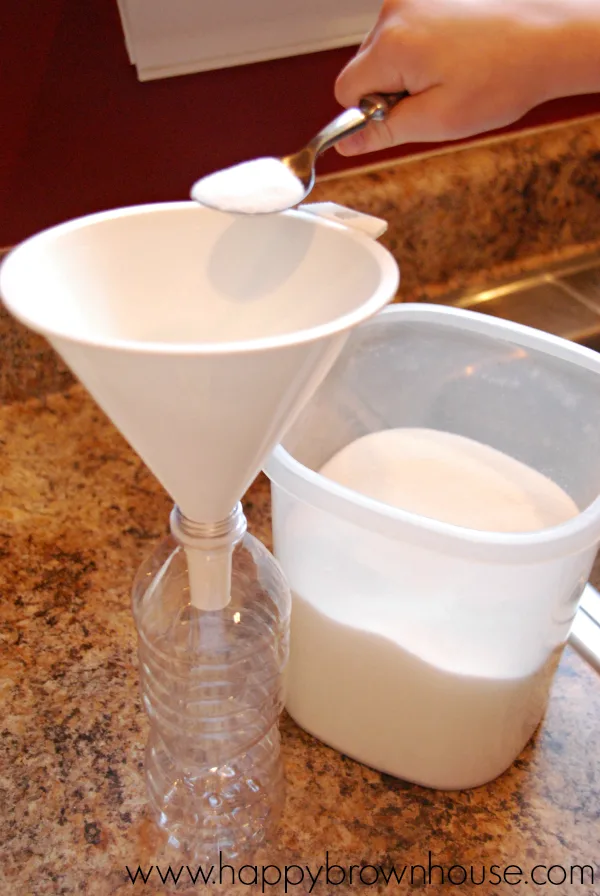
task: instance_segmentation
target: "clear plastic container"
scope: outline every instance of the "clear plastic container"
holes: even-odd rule
[[[439,789],[460,789],[479,785],[501,774],[521,751],[544,715],[552,678],[596,554],[600,532],[600,356],[558,338],[483,315],[439,306],[394,305],[357,329],[330,374],[270,458],[265,470],[272,481],[274,546],[293,596],[290,662],[287,677],[287,710],[301,726],[328,744],[369,765],[402,778]],[[559,526],[535,532],[498,534],[456,527],[385,505],[332,482],[315,472],[340,449],[366,433],[397,427],[419,427],[449,431],[493,446],[542,472],[563,488],[580,508],[579,515]]]
[[[139,569],[133,588],[133,609],[138,635],[141,686],[144,706],[151,724],[145,767],[149,799],[159,825],[168,833],[171,845],[192,861],[213,863],[220,853],[230,860],[248,859],[256,847],[274,832],[284,803],[284,780],[280,754],[278,719],[283,705],[282,674],[288,656],[290,600],[289,590],[275,560],[261,543],[246,533],[233,550],[231,599],[226,607],[214,610],[197,609],[190,601],[186,551],[173,534],[163,541]],[[197,549],[210,549],[211,538]],[[189,550],[192,539],[185,539]]]

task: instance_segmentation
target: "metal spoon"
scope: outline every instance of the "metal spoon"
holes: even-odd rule
[[[293,154],[279,158],[261,158],[245,162],[202,178],[192,186],[191,197],[202,205],[218,210],[240,214],[259,214],[279,212],[294,206],[306,198],[314,186],[316,160],[324,152],[340,140],[353,134],[362,129],[371,121],[382,121],[399,101],[409,95],[406,91],[392,94],[371,94],[362,98],[357,108],[348,109],[338,116],[324,128],[301,150]]]

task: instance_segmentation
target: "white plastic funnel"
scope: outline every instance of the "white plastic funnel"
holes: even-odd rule
[[[0,290],[10,311],[26,325],[45,336],[165,487],[185,516],[198,522],[224,520],[256,476],[263,461],[334,363],[352,327],[374,314],[394,296],[399,274],[393,256],[366,235],[302,210],[270,216],[236,218],[184,202],[133,207],[85,217],[42,232],[21,244],[5,260],[0,275]]]

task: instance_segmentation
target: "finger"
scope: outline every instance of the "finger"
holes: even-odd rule
[[[401,101],[383,122],[371,122],[367,127],[336,145],[338,152],[345,156],[351,156],[378,151],[397,145],[416,142],[437,142],[469,135],[462,132],[458,118],[453,120],[451,112],[453,105],[448,98],[448,91],[441,86],[436,86]]]
[[[335,94],[339,103],[347,108],[358,104],[360,98],[368,93],[377,91],[392,92],[405,90],[401,69],[401,64],[397,54],[392,54],[392,61],[388,58],[389,54],[386,50],[387,42],[383,40],[384,34],[389,27],[390,17],[388,6],[385,1],[381,7],[377,20],[355,55],[338,75],[335,86]]]
[[[370,47],[379,35],[384,19],[381,11],[375,23],[371,29],[366,35],[358,49],[357,54],[364,51]]]
[[[357,54],[346,66],[339,75],[335,84],[335,95],[338,102],[346,108],[356,106],[362,97],[369,93],[376,92],[398,92],[406,89],[399,62],[396,58],[394,65],[382,58],[379,43],[375,42],[364,50],[360,50]]]

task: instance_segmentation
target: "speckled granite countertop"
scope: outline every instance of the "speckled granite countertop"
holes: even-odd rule
[[[146,810],[142,770],[146,723],[139,700],[134,628],[128,600],[132,576],[146,550],[166,531],[170,500],[79,385],[63,393],[7,405],[0,410],[0,513],[2,657],[2,714],[0,745],[0,892],[14,895],[168,893],[155,873],[146,884],[131,885],[125,869],[160,863],[161,846]],[[259,863],[321,865],[328,850],[331,864],[427,864],[429,850],[441,866],[464,865],[594,865],[596,884],[551,887],[553,893],[600,894],[600,768],[600,678],[569,648],[560,666],[547,717],[536,738],[509,772],[493,783],[472,792],[445,794],[424,790],[369,770],[317,742],[283,717],[283,748],[288,780],[288,798],[280,838],[257,858]],[[268,485],[261,477],[245,498],[251,532],[270,543]],[[530,893],[537,888],[464,886],[449,888],[460,893]],[[329,886],[318,882],[313,893],[360,892],[362,886]],[[261,889],[238,884],[211,889],[238,895]],[[373,892],[411,892],[409,884],[366,887]],[[424,888],[427,893],[446,893],[449,886]],[[308,883],[288,892],[308,893]],[[199,892],[199,884],[182,892]]]

